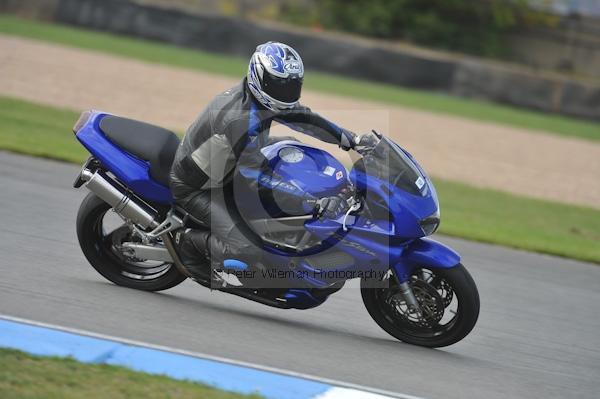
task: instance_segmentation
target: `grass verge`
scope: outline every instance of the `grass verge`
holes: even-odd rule
[[[550,254],[597,263],[600,263],[600,210],[513,195],[508,193],[492,190],[476,188],[460,183],[434,179],[440,199],[442,214],[441,233],[476,241],[498,244],[514,248]]]
[[[137,398],[153,399],[174,398],[181,399],[190,398],[219,399],[258,399],[262,396],[254,395],[248,396],[224,391],[204,385],[192,382],[175,380],[167,377],[136,372],[122,367],[94,364],[84,364],[68,358],[44,357],[32,356],[16,350],[0,349],[0,363],[2,367],[0,374],[0,398],[42,399],[55,398],[67,399],[74,398],[99,399],[110,398],[114,399]]]
[[[480,241],[600,263],[600,211],[587,208],[516,196],[498,191],[477,188],[458,183],[435,179],[441,203],[443,217],[440,233]],[[71,128],[78,116],[75,112],[48,107],[14,99],[0,97],[0,148],[20,153],[79,163],[83,162],[89,155],[72,135]]]
[[[78,117],[78,113],[67,110],[39,105],[19,100],[4,97],[0,97],[0,148],[13,152],[76,163],[86,160],[89,154],[82,145],[74,138],[71,129]]]
[[[600,127],[597,123],[555,115],[523,110],[511,107],[451,96],[346,78],[310,71],[307,76],[305,86],[312,90],[407,107],[464,117],[472,119],[543,131],[551,133],[600,141]],[[13,35],[51,42],[153,62],[235,77],[243,76],[247,67],[247,59],[176,47],[170,45],[65,26],[21,19],[3,14],[0,18],[0,33]]]

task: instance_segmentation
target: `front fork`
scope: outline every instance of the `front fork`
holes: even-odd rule
[[[395,279],[398,284],[399,292],[398,294],[394,294],[394,296],[399,295],[406,304],[410,312],[415,314],[420,317],[422,314],[421,308],[411,286],[410,281],[411,273],[408,273],[399,267],[391,267],[384,277],[384,280],[388,280]]]
[[[400,292],[409,307],[417,310],[421,308],[420,307],[412,289],[412,288],[408,282],[404,282],[399,284]]]
[[[411,310],[413,310],[419,315],[421,315],[421,308],[410,284],[411,277],[417,265],[429,265],[435,268],[443,268],[447,269],[459,265],[460,259],[460,255],[450,248],[438,242],[428,238],[422,238],[414,241],[406,247],[397,263],[390,269],[393,275],[397,280],[402,297]]]
[[[410,274],[405,274],[405,271],[403,269],[399,274],[398,267],[393,267],[390,269],[392,272],[392,276],[397,280],[399,289],[399,293],[406,304],[410,312],[415,313],[418,317],[422,317],[422,311],[419,303],[414,293],[410,283]]]

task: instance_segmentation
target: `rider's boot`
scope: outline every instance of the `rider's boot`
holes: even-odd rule
[[[179,256],[186,270],[198,281],[210,282],[212,287],[242,286],[243,284],[232,271],[244,270],[248,267],[250,258],[256,260],[256,255],[252,257],[251,244],[234,247],[224,242],[210,232],[205,230],[185,229],[176,233],[175,240]]]
[[[211,279],[211,264],[208,239],[209,240],[211,235],[210,231],[190,229],[180,229],[175,236],[175,242],[178,254],[185,268],[194,278],[206,281]]]

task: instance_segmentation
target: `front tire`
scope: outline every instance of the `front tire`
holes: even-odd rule
[[[179,284],[187,278],[180,273],[174,265],[166,263],[156,265],[147,261],[132,260],[120,255],[116,248],[121,241],[131,239],[129,228],[125,224],[115,229],[110,233],[106,232],[105,218],[111,207],[96,195],[90,192],[84,199],[79,208],[76,224],[79,243],[83,253],[89,262],[103,277],[117,285],[148,291],[157,291],[169,289]]]
[[[382,287],[381,281],[377,282],[365,279],[361,280],[361,293],[363,301],[370,315],[379,326],[388,333],[403,342],[426,347],[442,347],[454,344],[468,335],[477,322],[480,306],[478,290],[471,276],[461,263],[451,269],[422,268],[415,270],[411,279],[410,284],[420,304],[428,307],[430,318],[417,317],[403,306],[397,283],[391,280],[388,287]],[[451,310],[451,306],[456,310]]]

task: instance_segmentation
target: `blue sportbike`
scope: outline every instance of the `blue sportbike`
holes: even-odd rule
[[[321,305],[350,279],[359,278],[362,301],[375,322],[389,334],[404,342],[427,347],[441,347],[453,344],[464,338],[476,324],[480,305],[477,287],[454,250],[429,238],[440,225],[440,210],[436,191],[429,177],[411,155],[387,137],[377,134],[379,142],[373,150],[355,159],[349,169],[327,152],[292,139],[275,141],[261,150],[269,165],[260,169],[238,166],[228,206],[241,215],[251,239],[263,248],[264,255],[260,263],[250,265],[230,258],[209,279],[193,278],[201,285],[270,306],[288,309],[309,309]],[[169,171],[180,140],[174,133],[153,125],[96,111],[85,111],[73,127],[77,139],[91,154],[76,178],[74,188],[84,186],[90,191],[82,202],[77,217],[77,234],[82,251],[92,266],[105,278],[118,285],[149,291],[158,291],[174,287],[190,276],[179,258],[174,240],[178,230],[204,228],[191,215],[174,204],[169,188]],[[342,194],[348,202],[348,211],[334,220],[325,218],[318,211],[290,210],[289,198],[296,192],[308,193],[316,198]],[[285,191],[287,204],[281,203],[279,194]]]

